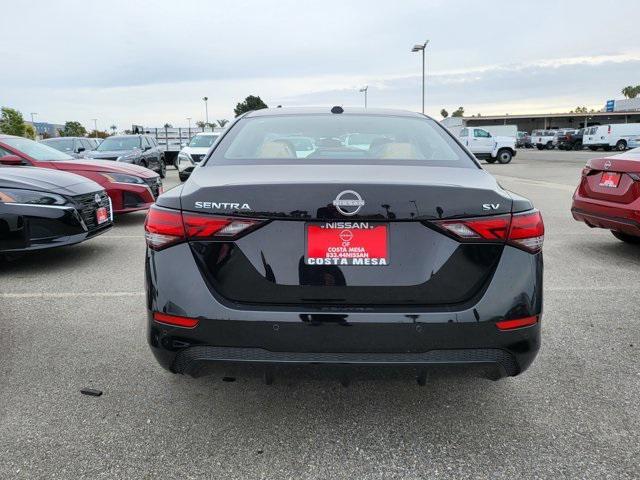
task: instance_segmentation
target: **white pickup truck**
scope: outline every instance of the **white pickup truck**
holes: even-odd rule
[[[459,136],[460,141],[479,159],[483,159],[490,163],[498,162],[502,164],[508,164],[516,154],[515,141],[515,137],[497,136],[493,136],[487,131],[481,128],[473,127],[466,127],[461,129]]]

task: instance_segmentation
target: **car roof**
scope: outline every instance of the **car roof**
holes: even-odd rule
[[[195,136],[205,136],[220,135],[220,132],[199,132],[194,135]]]
[[[324,114],[331,114],[332,106],[325,107],[297,107],[275,108],[269,108],[251,111],[244,116],[248,118],[268,116],[301,115]],[[425,118],[427,116],[420,113],[397,109],[383,109],[371,108],[349,107],[339,107],[343,109],[343,115],[347,115],[351,114],[356,115],[393,116],[397,116],[421,118]]]

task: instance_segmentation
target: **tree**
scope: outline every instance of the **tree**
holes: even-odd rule
[[[640,85],[632,86],[630,86],[632,85],[624,87],[621,91],[621,92],[625,97],[630,99],[635,98],[639,95],[640,95]]]
[[[63,130],[58,130],[60,136],[65,137],[82,137],[86,135],[87,131],[84,126],[81,125],[80,122],[74,121],[66,121]]]
[[[109,135],[106,131],[102,131],[98,130],[99,131],[93,130],[86,136],[88,136],[94,138],[101,138],[103,139],[109,137]]]
[[[203,130],[204,130],[205,126],[206,126],[206,122],[202,121],[197,121],[196,124],[197,127]]]
[[[268,107],[262,100],[259,96],[248,95],[243,102],[238,103],[234,110],[236,117],[250,111],[268,108]]]
[[[449,115],[448,111],[447,110],[443,108],[440,113],[443,118],[447,118]]]
[[[34,126],[30,124],[25,124],[25,132],[24,136],[32,140],[36,140],[36,130]]]
[[[2,107],[1,112],[2,114],[0,118],[0,132],[10,135],[24,136],[25,132],[25,123],[22,114],[17,110],[7,107]]]
[[[464,107],[461,106],[450,115],[453,117],[463,117],[464,115]]]
[[[117,126],[115,125],[111,125],[110,128],[112,132],[112,135],[115,135],[116,134]]]
[[[569,113],[581,113],[585,114],[588,113],[588,110],[586,106],[579,106]]]
[[[165,123],[164,126],[165,129],[172,128],[173,128],[171,124],[167,123]]]
[[[230,123],[229,122],[229,120],[225,119],[218,119],[217,122],[220,128],[224,128],[226,124]]]

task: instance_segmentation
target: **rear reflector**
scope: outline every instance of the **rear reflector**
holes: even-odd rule
[[[505,241],[510,244],[531,252],[536,252],[541,249],[544,237],[544,225],[539,211],[534,210],[520,214],[512,214],[489,217],[482,217],[470,219],[450,220],[435,222],[442,228],[462,240],[483,241]]]
[[[241,233],[246,233],[264,222],[260,220],[223,217],[203,214],[188,213],[152,206],[149,210],[145,223],[145,235],[148,246],[155,250],[160,250],[174,244],[188,240],[197,240],[236,239]]]
[[[496,322],[496,325],[498,329],[503,331],[507,330],[511,330],[534,325],[538,322],[538,316],[533,316],[520,319],[507,320]]]
[[[159,323],[187,328],[193,328],[197,326],[200,320],[188,317],[177,316],[166,314],[159,312],[154,312],[153,315],[154,320]]]

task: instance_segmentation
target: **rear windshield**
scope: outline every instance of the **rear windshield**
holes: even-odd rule
[[[131,136],[129,137],[108,137],[98,146],[97,151],[121,151],[132,150],[136,148],[140,148],[141,144],[141,137],[135,136]]]
[[[195,135],[191,140],[188,146],[191,147],[206,147],[206,148],[210,147],[218,136],[219,135]]]
[[[74,139],[48,139],[41,142],[60,151],[65,152],[74,150]]]
[[[238,121],[218,144],[208,161],[207,165],[226,164],[266,164],[283,163],[334,164],[338,163],[375,164],[416,164],[478,168],[473,161],[444,129],[432,119],[400,116],[333,114],[285,115],[245,118]]]
[[[47,161],[70,160],[74,158],[49,146],[25,138],[13,137],[8,137],[1,140],[8,145],[38,161]]]

